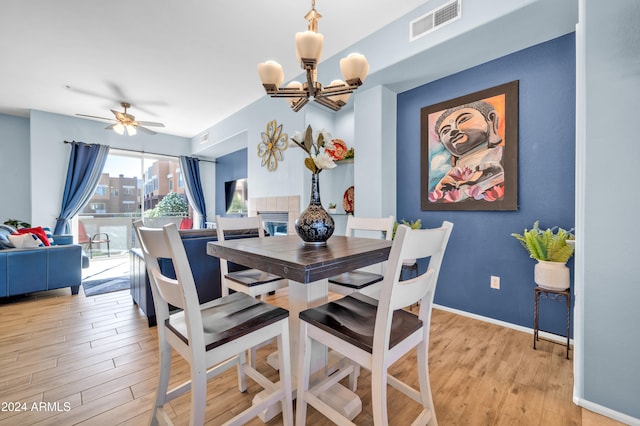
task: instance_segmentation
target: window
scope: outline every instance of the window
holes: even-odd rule
[[[108,191],[108,187],[105,185],[98,185],[94,193],[94,195],[99,196],[106,196]]]
[[[181,170],[180,168],[176,168],[176,172],[178,176],[178,188],[183,188],[183,179],[182,175]]]

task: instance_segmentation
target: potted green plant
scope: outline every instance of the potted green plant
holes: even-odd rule
[[[409,227],[412,229],[422,229],[421,219],[417,219],[413,221],[407,221],[403,218],[400,223]],[[406,259],[402,261],[404,266],[411,266],[416,264],[417,259]],[[394,224],[392,239],[394,239],[396,234],[399,223],[396,221]]]
[[[31,228],[31,225],[27,222],[15,219],[9,219],[4,222],[5,225],[13,226],[12,227],[16,229],[23,228]]]
[[[533,225],[533,229],[525,229],[523,234],[512,233],[511,235],[516,238],[529,253],[531,257],[538,261],[534,269],[534,280],[536,284],[542,287],[555,290],[564,290],[570,287],[570,279],[569,268],[565,265],[573,254],[574,250],[573,245],[567,242],[576,239],[570,230],[568,231],[559,227],[549,228],[545,230],[540,229],[538,220]]]
[[[335,203],[331,202],[328,207],[328,212],[331,214],[335,214],[337,210],[337,207]]]
[[[403,219],[399,222],[411,228],[412,229],[421,229],[422,225],[421,223],[421,219],[418,219],[414,221],[407,221]],[[394,239],[396,234],[399,223],[395,221],[393,230],[392,239]]]

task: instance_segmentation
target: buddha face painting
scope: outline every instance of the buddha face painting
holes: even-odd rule
[[[436,124],[436,128],[437,134],[440,140],[449,152],[455,157],[461,157],[477,148],[481,146],[489,147],[494,146],[500,143],[501,139],[498,133],[498,115],[491,105],[484,102],[473,102],[473,103],[450,109],[444,112]]]

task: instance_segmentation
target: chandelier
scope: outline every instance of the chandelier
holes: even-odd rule
[[[315,0],[312,0],[312,9],[304,16],[308,23],[308,30],[296,33],[295,40],[297,58],[306,74],[306,82],[291,81],[286,87],[281,87],[284,80],[284,74],[282,66],[273,60],[258,64],[258,72],[266,92],[270,97],[285,98],[294,111],[298,111],[312,99],[316,102],[335,111],[340,110],[347,102],[351,93],[363,83],[368,73],[369,65],[364,55],[354,53],[340,60],[340,67],[344,80],[333,80],[328,86],[324,87],[317,81],[317,66],[320,60],[323,46],[323,35],[318,32],[318,20],[323,17],[315,10]]]

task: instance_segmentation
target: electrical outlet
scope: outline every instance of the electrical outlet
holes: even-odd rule
[[[491,276],[490,282],[490,286],[492,289],[496,289],[499,290],[500,288],[500,277],[498,276]]]

